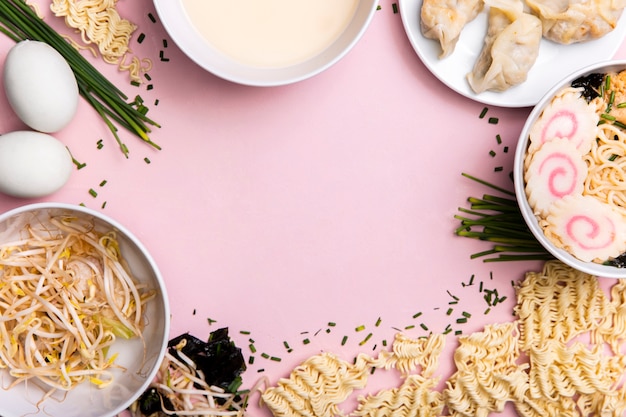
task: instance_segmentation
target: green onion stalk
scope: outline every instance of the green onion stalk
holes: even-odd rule
[[[152,127],[161,127],[157,123],[146,116],[146,109],[143,105],[139,108],[137,101],[129,102],[126,95],[103,75],[65,39],[38,16],[24,0],[0,0],[0,31],[16,42],[27,40],[33,40],[47,43],[59,52],[65,59],[74,73],[79,89],[79,93],[96,111],[111,131],[124,155],[128,157],[128,148],[122,141],[118,133],[119,126],[134,134],[150,145],[157,149],[162,149],[148,137]]]
[[[525,222],[515,198],[515,193],[464,173],[462,175],[505,195],[497,196],[486,194],[481,198],[469,197],[470,208],[459,207],[458,211],[463,214],[456,214],[454,218],[460,221],[460,225],[455,231],[455,235],[486,241],[492,243],[492,249],[472,254],[471,259],[483,257],[484,262],[536,260],[546,260],[553,259],[552,255],[537,241]]]

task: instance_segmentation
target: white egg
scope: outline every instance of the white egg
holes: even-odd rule
[[[49,134],[33,131],[15,131],[0,135],[0,192],[16,197],[29,198],[42,197],[53,193],[61,188],[68,180],[73,169],[72,157],[64,144]]]
[[[25,40],[18,43],[12,47],[6,58],[3,74],[5,91],[10,105],[19,118],[31,128],[38,131],[50,133],[59,131],[71,121],[77,110],[79,93],[76,79],[69,65],[62,55],[47,43],[29,40]]]

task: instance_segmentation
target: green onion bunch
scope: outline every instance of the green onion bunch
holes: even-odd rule
[[[146,116],[147,109],[144,105],[139,106],[136,99],[132,102],[128,102],[128,97],[104,76],[65,39],[39,17],[24,0],[0,0],[0,31],[16,42],[27,40],[33,40],[47,43],[58,51],[66,60],[74,73],[78,86],[80,95],[94,108],[110,129],[125,156],[128,157],[128,148],[121,140],[118,133],[118,126],[126,129],[157,149],[161,148],[149,138],[150,127],[160,127],[157,123]]]
[[[458,236],[477,239],[492,243],[492,249],[472,254],[471,259],[484,257],[484,262],[533,260],[548,260],[554,258],[536,239],[525,223],[515,197],[515,193],[489,183],[467,174],[461,174],[468,178],[502,193],[507,197],[485,194],[481,198],[469,197],[470,209],[459,207],[458,211],[463,215],[455,215],[455,219],[460,220],[460,226],[454,231]]]

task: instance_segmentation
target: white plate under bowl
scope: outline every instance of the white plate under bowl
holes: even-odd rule
[[[219,51],[204,39],[194,27],[187,15],[181,0],[153,0],[157,12],[166,30],[180,49],[191,59],[201,67],[219,77],[240,84],[254,86],[275,86],[291,84],[315,76],[335,64],[349,52],[363,36],[373,17],[378,5],[378,0],[360,0],[351,21],[338,39],[322,52],[301,63],[283,67],[259,67],[247,65],[237,61]]]
[[[475,101],[491,105],[514,108],[535,106],[549,89],[570,73],[591,64],[611,59],[619,48],[626,33],[626,19],[623,15],[614,30],[603,37],[592,41],[567,45],[560,45],[545,39],[541,41],[539,55],[525,82],[502,92],[487,91],[477,95],[470,87],[465,76],[471,71],[482,48],[487,27],[487,8],[465,27],[452,54],[443,59],[439,59],[440,49],[438,41],[426,38],[422,35],[420,27],[420,15],[422,0],[399,0],[399,8],[404,27],[411,44],[424,64],[439,80],[458,93]]]

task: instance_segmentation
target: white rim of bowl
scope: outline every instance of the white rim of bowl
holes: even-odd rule
[[[573,72],[549,90],[533,108],[523,127],[516,147],[514,161],[514,188],[519,208],[528,227],[534,236],[547,251],[560,261],[580,271],[597,277],[626,279],[626,268],[622,268],[594,263],[581,261],[565,250],[554,247],[541,230],[526,197],[523,167],[528,141],[527,134],[532,124],[548,103],[551,98],[560,90],[579,77],[596,71],[602,68],[609,72],[611,67],[620,67],[626,70],[626,60],[609,60],[592,64]]]
[[[153,368],[146,377],[145,381],[133,396],[116,408],[112,410],[103,417],[112,417],[124,411],[144,393],[152,382],[166,353],[167,347],[169,340],[171,315],[168,294],[162,275],[156,263],[147,249],[136,236],[120,223],[106,215],[92,209],[83,206],[64,203],[45,202],[24,205],[7,211],[0,214],[0,223],[11,217],[28,211],[54,209],[79,211],[84,214],[92,216],[110,224],[113,227],[122,233],[142,252],[154,273],[156,279],[160,287],[161,296],[163,301],[164,317],[164,340],[159,349],[158,360]]]
[[[234,76],[218,69],[214,66],[194,56],[190,47],[186,46],[184,39],[184,32],[176,27],[168,18],[176,7],[180,6],[178,1],[168,0],[153,0],[156,11],[166,31],[179,48],[185,55],[199,66],[209,72],[225,80],[239,84],[256,87],[273,87],[287,85],[299,82],[313,77],[323,72],[335,64],[347,55],[363,36],[370,25],[379,3],[379,0],[374,0],[364,23],[351,42],[338,53],[334,58],[330,60],[324,65],[313,70],[306,71],[302,74],[279,80],[269,80],[261,81],[252,79],[242,76]],[[279,72],[291,67],[282,67],[278,68],[260,69],[267,72]],[[305,64],[308,60],[302,63],[293,65],[297,66]],[[366,0],[359,0],[361,2]]]

